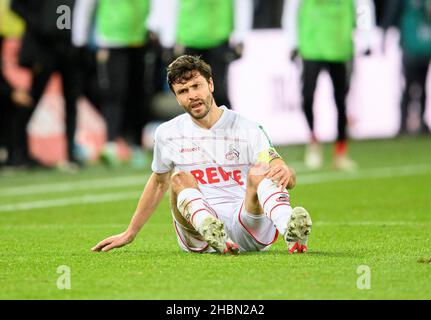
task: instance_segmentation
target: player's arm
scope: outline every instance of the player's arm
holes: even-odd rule
[[[265,177],[277,183],[277,186],[282,186],[283,188],[292,189],[296,186],[296,176],[294,170],[288,166],[282,158],[275,149],[274,147],[270,147],[269,149],[264,151],[259,154],[258,162],[263,163],[269,165],[269,168],[266,173]]]
[[[96,246],[92,248],[92,251],[108,251],[114,248],[119,248],[132,242],[140,230],[154,212],[169,187],[171,172],[161,174],[153,173],[147,183],[141,196],[134,214],[128,228],[123,233],[109,237],[98,243]]]

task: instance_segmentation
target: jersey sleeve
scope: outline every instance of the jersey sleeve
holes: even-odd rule
[[[169,157],[170,152],[169,151],[169,146],[166,142],[162,137],[160,130],[158,127],[155,132],[154,139],[154,146],[153,159],[151,167],[153,172],[158,173],[164,173],[168,172],[172,170],[174,166],[172,161]]]
[[[259,156],[261,152],[271,149],[273,146],[267,134],[261,125],[256,125],[256,127],[254,131],[253,129],[252,139],[250,139],[251,143],[251,162],[254,163],[257,161]]]

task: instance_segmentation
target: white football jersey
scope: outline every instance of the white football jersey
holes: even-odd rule
[[[156,130],[155,135],[154,156],[152,164],[152,171],[156,173],[165,173],[172,170],[190,172],[196,179],[202,193],[210,205],[217,211],[219,206],[237,204],[244,200],[247,180],[247,175],[251,165],[257,161],[260,152],[267,150],[272,146],[262,127],[222,105],[223,113],[219,120],[209,129],[202,128],[192,121],[191,116],[186,113],[160,125]]]

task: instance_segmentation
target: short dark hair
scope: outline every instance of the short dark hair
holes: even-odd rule
[[[200,56],[182,55],[172,62],[167,68],[167,80],[170,90],[175,93],[173,89],[173,84],[178,83],[189,81],[191,79],[196,75],[196,72],[198,72],[206,79],[208,83],[212,77],[212,71],[210,66],[206,62],[202,60]]]

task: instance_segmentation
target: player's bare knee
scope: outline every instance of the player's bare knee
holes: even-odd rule
[[[183,171],[179,171],[174,173],[171,177],[171,186],[173,191],[177,194],[182,190],[186,188],[198,188],[198,185],[193,175],[187,172]]]

